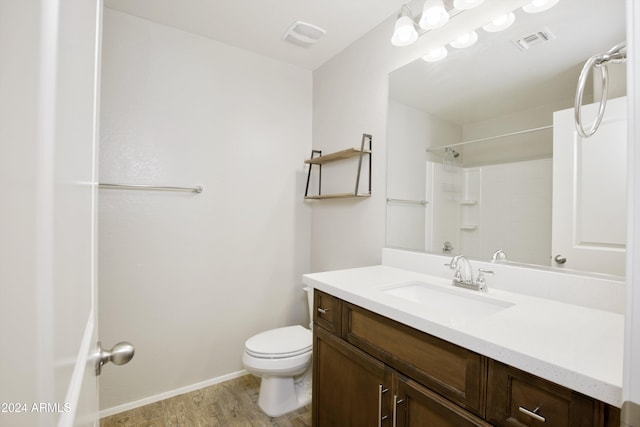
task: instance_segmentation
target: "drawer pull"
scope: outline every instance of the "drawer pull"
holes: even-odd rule
[[[388,391],[387,387],[386,389],[382,384],[379,384],[378,397],[379,397],[378,414],[378,427],[382,427],[382,421],[388,419],[388,415],[382,416],[382,395]]]
[[[327,308],[325,308],[327,309],[319,307],[318,306],[317,310],[319,313],[324,314],[328,313],[331,310]]]
[[[392,427],[396,427],[397,425],[397,412],[398,410],[397,405],[398,405],[404,402],[404,399],[398,399],[398,395],[394,395],[393,402],[392,424]]]
[[[539,411],[540,407],[536,407],[533,411],[527,409],[523,407],[519,406],[518,408],[520,412],[521,412],[537,420],[542,422],[546,422],[546,418],[541,416],[537,412]]]
[[[378,398],[379,398],[378,405],[378,427],[381,427],[382,423],[382,395],[384,391],[383,390],[383,385],[379,383]]]

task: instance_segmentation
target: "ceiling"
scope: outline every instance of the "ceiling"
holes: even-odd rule
[[[563,100],[568,102],[565,108],[573,106],[578,76],[583,65],[590,56],[604,52],[625,39],[625,0],[561,0],[558,4],[550,10],[536,14],[529,14],[517,9],[515,24],[507,30],[499,33],[487,33],[480,28],[478,44],[465,49],[449,49],[449,56],[440,62],[428,63],[420,59],[393,72],[390,77],[390,97],[402,103],[426,111],[442,119],[459,124],[471,123]],[[549,30],[556,38],[550,41],[536,45],[525,51],[520,50],[513,41],[541,30]]]
[[[400,8],[407,0],[195,0],[105,0],[105,6],[165,25],[206,37],[288,63],[312,70],[317,68],[392,15],[397,14]],[[306,48],[282,41],[282,35],[295,21],[302,21],[326,29],[326,34],[314,45]]]

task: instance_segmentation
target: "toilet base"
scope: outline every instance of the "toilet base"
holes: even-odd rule
[[[311,367],[309,367],[302,376],[294,377],[262,376],[258,401],[258,405],[265,414],[271,417],[277,417],[296,410],[310,403],[312,394],[311,381]]]

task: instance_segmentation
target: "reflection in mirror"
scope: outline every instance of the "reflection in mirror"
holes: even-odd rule
[[[623,0],[562,0],[553,8],[540,14],[529,14],[517,9],[515,25],[500,33],[479,32],[479,41],[468,49],[451,49],[444,60],[434,63],[418,60],[391,73],[388,127],[387,246],[449,254],[459,254],[489,260],[498,249],[504,251],[509,262],[623,275],[626,202],[626,115],[624,98],[617,105],[612,99],[626,95],[626,64],[609,65],[609,111],[599,133],[587,140],[577,137],[573,128],[573,107],[578,77],[585,61],[594,54],[604,52],[625,39],[625,5]],[[593,122],[600,94],[601,81],[590,76],[591,80],[584,95],[584,121]],[[575,221],[568,226],[557,218],[561,210]],[[561,156],[556,155],[559,147],[576,147]],[[570,242],[563,246],[555,236],[561,234]],[[572,174],[560,183],[560,172]],[[571,229],[569,233],[556,233],[560,227]],[[560,201],[569,201],[569,208],[561,207]]]

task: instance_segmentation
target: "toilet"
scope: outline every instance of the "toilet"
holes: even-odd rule
[[[249,373],[261,378],[258,404],[264,413],[272,417],[276,417],[298,409],[311,402],[312,354],[312,335],[310,322],[308,329],[300,325],[289,326],[265,331],[253,336],[246,340],[242,361],[245,368]],[[307,292],[310,317],[312,321],[313,294],[313,288],[303,288]]]

